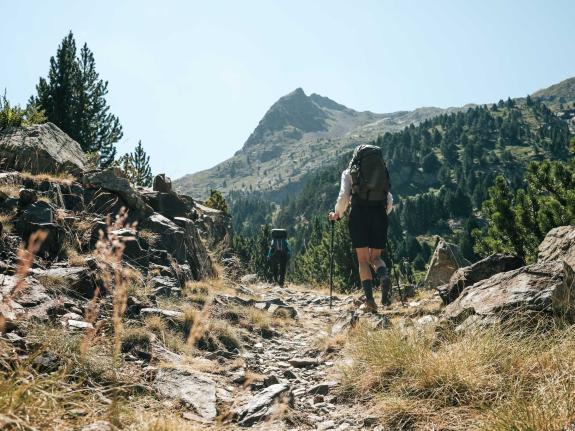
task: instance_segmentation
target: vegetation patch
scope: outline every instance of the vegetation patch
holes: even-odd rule
[[[345,350],[353,362],[341,369],[342,383],[339,395],[357,401],[378,403],[374,409],[383,424],[392,428],[421,429],[432,424],[437,428],[457,429],[510,430],[560,429],[575,418],[575,405],[572,401],[575,387],[575,329],[571,327],[556,327],[551,330],[524,327],[523,331],[511,330],[501,325],[479,331],[446,335],[441,341],[431,333],[408,334],[396,329],[375,331],[360,326],[350,335]]]

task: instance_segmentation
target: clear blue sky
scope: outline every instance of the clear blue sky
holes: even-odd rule
[[[271,103],[297,87],[329,97],[354,109],[388,112],[426,106],[444,107],[496,101],[501,98],[521,96],[575,75],[575,0],[404,0],[342,1],[332,0],[191,1],[103,0],[95,1],[33,0],[24,2],[0,0],[0,88],[7,88],[10,100],[23,104],[34,91],[39,76],[46,76],[50,57],[69,30],[74,32],[78,46],[86,42],[95,54],[99,75],[110,82],[109,104],[124,126],[124,138],[119,145],[120,154],[132,150],[140,138],[151,157],[153,173],[166,172],[173,178],[213,166],[239,150]]]

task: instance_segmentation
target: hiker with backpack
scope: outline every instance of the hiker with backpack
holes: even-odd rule
[[[271,268],[273,282],[279,284],[279,286],[283,287],[287,268],[287,264],[291,256],[289,245],[287,238],[287,231],[284,229],[272,229],[271,234],[271,242],[267,257]]]
[[[358,258],[360,279],[365,296],[365,311],[374,312],[378,310],[373,295],[373,288],[377,283],[381,287],[382,293],[381,303],[385,306],[390,305],[391,281],[388,271],[381,257],[382,250],[386,247],[387,240],[388,214],[393,210],[393,197],[390,192],[391,185],[387,168],[380,148],[372,145],[360,145],[355,150],[349,165],[342,173],[340,190],[334,211],[329,214],[330,220],[336,221],[342,218],[347,208],[351,207],[348,220],[348,225],[352,243]],[[373,278],[372,269],[377,279]]]

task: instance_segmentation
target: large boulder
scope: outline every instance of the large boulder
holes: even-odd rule
[[[92,271],[86,267],[53,267],[48,269],[33,268],[29,271],[31,275],[47,288],[54,292],[57,292],[71,296],[89,299],[93,298],[98,287],[101,287],[101,284]]]
[[[563,262],[555,261],[537,263],[511,271],[500,273],[465,288],[458,298],[446,307],[440,320],[440,324],[462,328],[472,325],[487,325],[511,317],[518,317],[529,316],[533,314],[564,317],[571,321],[574,315],[575,305],[574,273],[572,268]]]
[[[164,174],[159,174],[154,177],[153,184],[153,190],[158,192],[167,193],[173,192],[172,191],[172,183],[171,178],[167,176]]]
[[[121,197],[126,204],[131,213],[137,218],[144,218],[150,215],[155,211],[148,205],[147,205],[130,183],[128,179],[124,177],[122,171],[117,168],[107,168],[109,169],[87,172],[83,177],[84,187],[94,189],[101,188],[114,193]]]
[[[543,241],[539,246],[538,251],[538,262],[543,262],[557,260],[563,260],[575,269],[575,226],[560,226],[549,231]]]
[[[487,278],[501,272],[505,272],[520,268],[524,264],[523,260],[515,256],[500,254],[493,254],[467,267],[458,269],[451,277],[448,283],[437,288],[444,303],[446,305],[454,301],[465,288]]]
[[[11,127],[0,133],[0,158],[4,170],[28,171],[34,174],[43,173],[68,173],[78,176],[82,174],[86,163],[85,156],[79,144],[73,140],[55,125],[51,123],[36,125],[31,125],[27,127]]]
[[[170,193],[154,191],[142,191],[142,197],[146,203],[150,206],[157,212],[169,218],[180,217],[185,217],[190,213],[191,209],[186,202],[175,193],[171,192]]]
[[[167,251],[179,263],[186,263],[186,250],[185,231],[168,218],[158,213],[154,213],[139,224],[140,229],[149,231],[156,235],[156,240],[154,246],[155,249]]]
[[[231,222],[231,217],[227,214],[221,211],[195,203],[195,209],[198,215],[197,222],[201,232],[206,241],[209,248],[218,252],[223,252],[231,249],[233,242],[233,232]]]
[[[175,217],[173,221],[185,231],[185,240],[187,256],[187,260],[194,278],[197,280],[214,276],[215,272],[212,261],[195,225],[192,220],[182,217]]]
[[[19,211],[18,217],[14,220],[14,226],[25,242],[27,242],[31,235],[40,230],[44,231],[47,235],[38,252],[39,255],[45,255],[52,258],[57,256],[62,249],[65,238],[65,232],[62,227],[54,222],[54,215],[55,209],[53,205],[43,201],[37,201],[30,204],[26,205],[24,209]]]
[[[464,258],[458,246],[447,242],[442,238],[440,238],[431,259],[424,281],[424,286],[428,288],[435,288],[447,283],[448,283],[452,275],[460,268],[470,265],[470,262]]]

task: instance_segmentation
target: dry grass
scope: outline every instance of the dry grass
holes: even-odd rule
[[[149,296],[152,292],[151,287],[146,283],[145,276],[138,270],[132,267],[125,267],[123,276],[127,294],[129,296],[133,296],[142,301],[147,301]]]
[[[331,328],[328,328],[325,335],[315,338],[313,343],[313,347],[321,351],[331,352],[336,351],[340,351],[345,345],[347,340],[348,335],[345,331],[335,335],[331,335]]]
[[[85,233],[89,232],[92,227],[93,224],[93,220],[82,219],[78,219],[73,222],[73,228],[75,232],[76,232],[79,237],[84,236]]]
[[[130,430],[145,431],[198,431],[203,430],[196,425],[193,425],[187,420],[174,417],[170,418],[163,418],[159,419],[150,415],[142,418],[137,427],[129,428]]]
[[[122,334],[121,349],[124,352],[130,351],[137,347],[146,351],[150,349],[151,343],[151,336],[149,332],[144,328],[140,327],[132,327],[128,328],[125,328]]]
[[[224,279],[220,278],[211,279],[196,281],[188,281],[184,288],[184,294],[189,293],[191,294],[200,293],[212,296],[216,294],[224,294],[231,295],[235,294],[235,290],[227,284]]]
[[[58,295],[67,293],[70,289],[68,281],[65,277],[57,275],[41,275],[36,278],[46,289],[50,294]]]
[[[203,343],[205,343],[209,350],[217,350],[224,349],[230,351],[242,349],[242,344],[240,338],[236,329],[226,321],[214,319],[210,319],[207,323],[204,336],[195,343],[201,348]],[[214,347],[210,346],[211,343]]]
[[[38,201],[40,201],[51,204],[53,203],[52,199],[49,196],[45,195],[39,195],[38,197]]]
[[[3,193],[11,197],[15,198],[19,197],[19,193],[22,187],[21,185],[17,185],[3,184],[5,185],[0,185],[0,193]]]
[[[65,173],[44,173],[34,174],[27,172],[21,172],[21,177],[36,182],[48,181],[62,185],[70,185],[76,180],[72,175]]]
[[[50,430],[79,428],[84,425],[99,420],[119,421],[117,407],[126,396],[136,396],[137,392],[132,385],[133,377],[125,371],[120,373],[114,368],[112,358],[112,344],[109,338],[103,337],[84,355],[80,355],[81,334],[73,335],[61,328],[37,325],[29,327],[28,340],[41,346],[27,358],[13,363],[11,368],[0,373],[0,425],[1,429],[28,430],[35,429]],[[59,368],[51,372],[38,372],[33,364],[35,358],[42,354],[49,354],[57,358]],[[3,352],[6,346],[0,346]],[[1,426],[4,421],[5,427]]]
[[[168,349],[176,353],[183,353],[190,350],[186,345],[186,341],[181,334],[174,328],[169,326],[167,322],[162,318],[158,316],[149,316],[144,321],[144,327],[157,336],[160,342]]]
[[[88,256],[80,254],[77,250],[73,248],[69,248],[66,252],[70,266],[84,266],[86,262],[86,257]]]
[[[144,229],[142,229],[137,231],[137,236],[141,238],[147,242],[151,247],[155,246],[159,238],[158,234],[155,233],[150,230]]]
[[[445,429],[460,430],[476,429],[489,430],[556,430],[575,419],[575,327],[544,331],[539,328],[518,332],[498,326],[467,334],[453,334],[439,341],[430,334],[409,335],[397,330],[372,331],[361,326],[351,334],[345,350],[354,363],[341,369],[342,379],[341,395],[356,401],[375,403],[374,412],[385,426],[395,429]]]
[[[0,213],[0,224],[1,224],[3,228],[3,232],[7,233],[11,233],[13,229],[13,225],[14,213]]]

